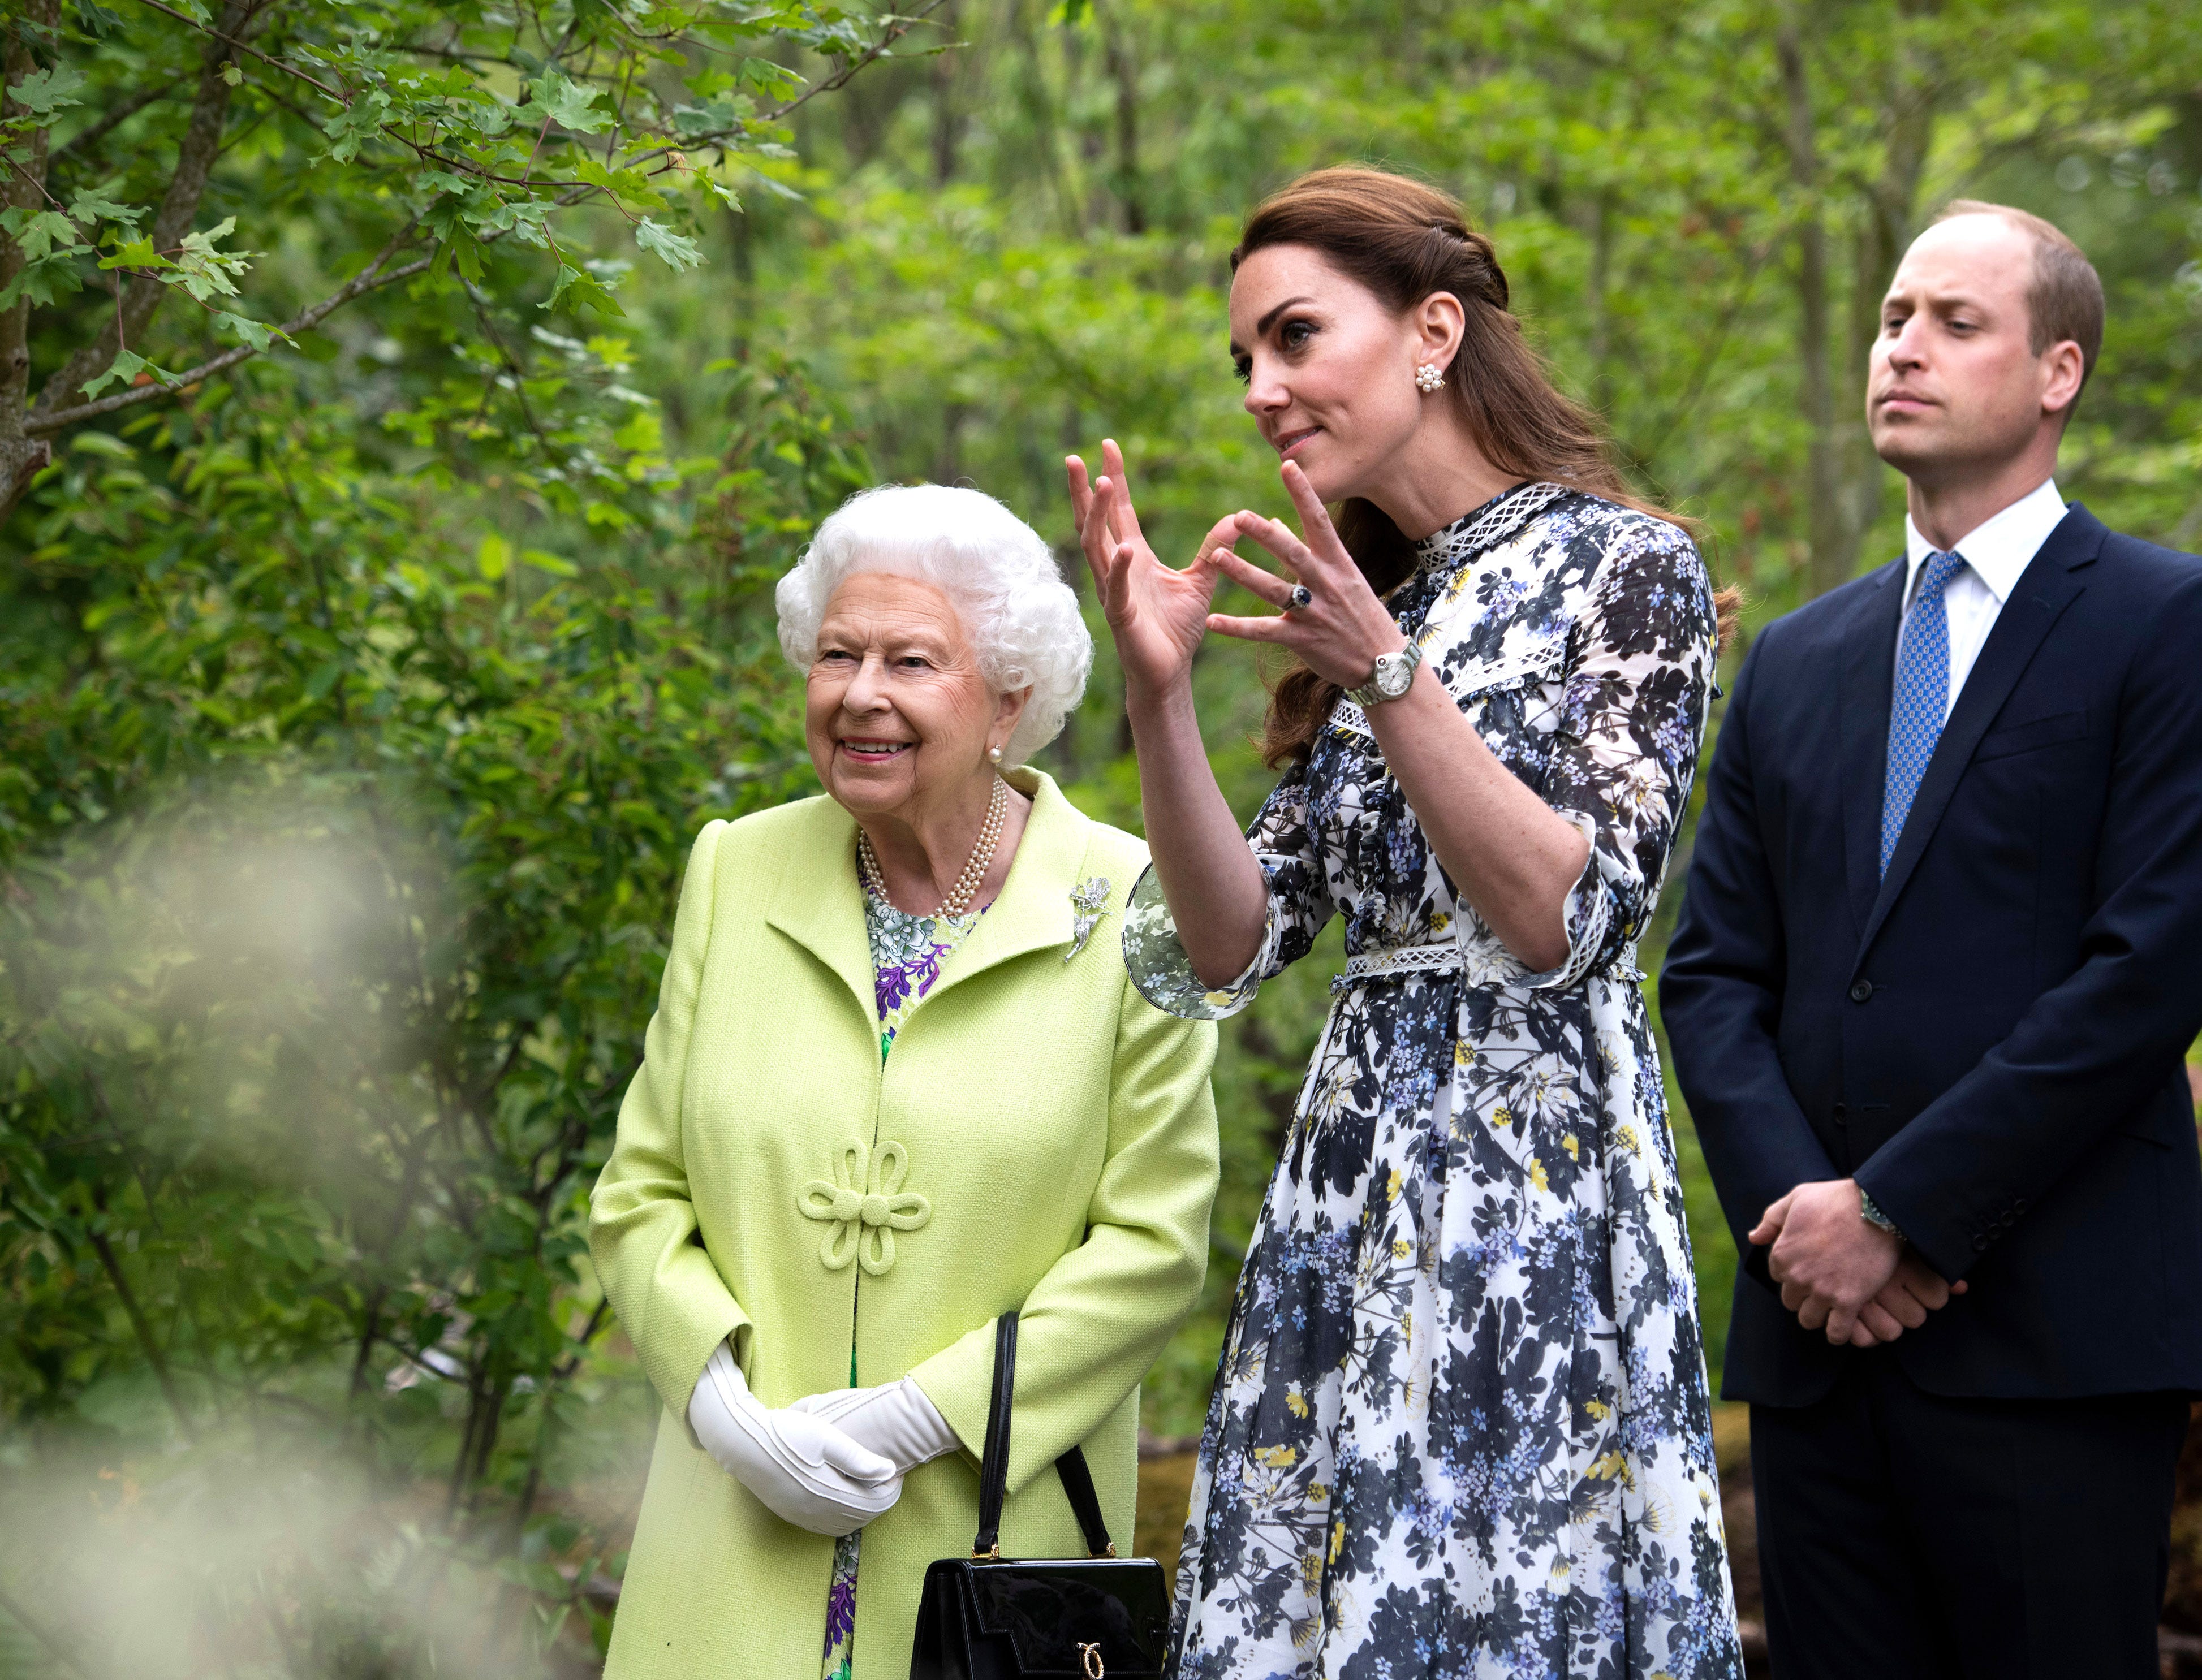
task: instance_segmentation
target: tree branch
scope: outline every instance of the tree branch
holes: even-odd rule
[[[30,298],[25,295],[0,314],[0,520],[6,518],[29,479],[50,460],[50,445],[26,437],[23,420],[31,371],[29,334]],[[50,132],[44,127],[33,128],[23,150],[27,156],[0,179],[0,209],[34,209],[44,191]],[[0,116],[5,115],[12,102],[7,91],[37,69],[23,29],[8,31],[3,56],[0,56]],[[0,234],[0,288],[14,282],[26,264],[23,252],[15,239]],[[28,20],[51,26],[57,18],[57,0],[37,0],[26,9]]]
[[[224,18],[225,29],[212,28],[158,0],[138,0],[142,3],[303,82],[349,109],[351,100],[302,70],[252,48],[226,30],[242,27],[250,9],[233,7],[232,16]],[[242,10],[244,17],[235,15]]]
[[[53,151],[51,161],[56,166],[72,160],[88,150],[121,124],[152,104],[173,96],[175,85],[172,83],[143,91],[121,103]]]
[[[14,1596],[0,1588],[0,1612],[4,1612],[73,1672],[86,1680],[95,1680],[94,1671],[86,1665],[79,1653],[57,1632],[46,1625]]]
[[[204,56],[191,119],[180,147],[176,167],[152,225],[151,241],[156,250],[173,250],[191,230],[199,203],[217,156],[232,89],[221,73],[227,56],[212,45]],[[54,429],[41,422],[81,391],[83,385],[110,365],[125,342],[140,339],[168,289],[155,279],[133,280],[95,342],[77,350],[45,384],[23,430],[34,436]],[[241,28],[250,10],[243,0],[231,0],[222,15],[225,32]]]
[[[262,353],[249,345],[241,345],[175,376],[171,384],[138,386],[54,413],[35,411],[23,427],[27,436],[47,437],[77,423],[165,396],[226,371]],[[402,281],[430,267],[434,257],[423,257],[387,273],[379,272],[416,224],[409,223],[368,267],[334,294],[303,311],[277,330],[289,338],[312,329],[331,314],[365,292]]]
[[[758,125],[775,123],[790,115],[815,97],[842,88],[860,71],[886,55],[897,41],[946,3],[949,0],[929,0],[914,13],[895,16],[878,40],[827,78],[810,86],[800,95],[747,122],[726,129],[711,131],[641,152],[628,159],[629,167],[678,151],[684,152],[709,147],[740,136]]]
[[[146,1359],[186,1441],[196,1438],[193,1427],[173,1382],[168,1363],[119,1263],[119,1259],[103,1230],[87,1225],[87,1235],[119,1297]]]

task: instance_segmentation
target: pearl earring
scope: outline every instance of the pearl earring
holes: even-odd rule
[[[999,746],[989,747],[987,756],[992,764],[998,766],[1002,761],[1003,752]]]
[[[1444,388],[1445,381],[1442,373],[1434,363],[1419,364],[1415,373],[1415,382],[1419,391],[1424,394],[1432,394]]]

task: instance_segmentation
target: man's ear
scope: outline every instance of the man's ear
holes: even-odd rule
[[[2043,375],[2041,405],[2045,413],[2057,413],[2068,419],[2085,378],[2084,357],[2078,343],[2066,339],[2049,347],[2040,359]]]

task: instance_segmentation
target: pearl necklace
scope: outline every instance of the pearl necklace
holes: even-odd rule
[[[932,914],[934,919],[959,919],[968,913],[970,902],[986,877],[1001,835],[1007,808],[1007,784],[998,776],[993,782],[987,813],[970,857],[953,887]],[[868,837],[860,827],[857,841],[860,869],[866,884],[880,901],[892,905],[877,856]]]

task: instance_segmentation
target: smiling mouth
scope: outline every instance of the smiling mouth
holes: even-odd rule
[[[1318,426],[1312,426],[1298,431],[1283,434],[1273,440],[1273,445],[1282,457],[1289,457],[1292,450],[1320,432],[1322,428]]]
[[[912,742],[843,737],[837,743],[842,751],[860,761],[873,762],[886,761],[910,749],[916,743]]]

